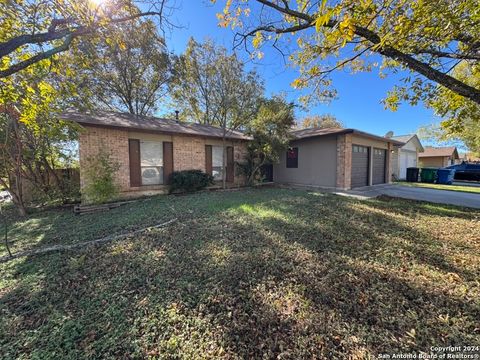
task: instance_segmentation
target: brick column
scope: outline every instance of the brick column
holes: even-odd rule
[[[352,138],[351,134],[337,135],[337,159],[336,182],[336,187],[340,189],[350,189],[351,185],[351,175],[352,153]]]
[[[388,145],[386,159],[386,183],[391,183],[392,181],[392,168],[391,164],[392,160],[392,156],[398,156],[397,153],[393,154],[392,153],[393,147],[392,143],[389,142]]]

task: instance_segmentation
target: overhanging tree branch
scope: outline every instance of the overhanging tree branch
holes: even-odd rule
[[[59,46],[53,48],[47,51],[42,52],[35,55],[26,60],[20,62],[9,67],[5,70],[0,71],[0,78],[4,78],[26,68],[31,65],[45,59],[50,58],[56,54],[67,50],[69,47],[73,39],[73,35],[69,35],[65,37],[64,42]]]
[[[480,105],[480,90],[473,87],[445,73],[438,70],[434,67],[415,58],[413,54],[406,53],[396,48],[391,44],[383,44],[380,35],[366,27],[354,26],[354,34],[369,41],[373,45],[372,50],[384,56],[398,61],[408,68],[414,71],[460,95],[473,101]],[[253,31],[248,32],[243,39],[244,42],[249,36],[253,36],[258,31],[263,31],[278,34],[293,33],[300,30],[309,28],[314,26],[316,18],[310,15],[290,8],[286,6],[281,6],[279,2],[268,0],[255,0],[264,6],[277,11],[284,15],[298,19],[301,23],[291,27],[283,27],[272,25],[256,27]],[[340,23],[332,18],[322,26],[328,28],[335,28]],[[465,41],[469,40],[471,46],[476,45],[473,39],[467,35],[462,35],[462,39]]]
[[[416,49],[412,51],[413,56],[414,55],[424,54],[431,55],[441,58],[444,58],[464,60],[480,60],[480,53],[458,53],[441,51],[433,49]]]

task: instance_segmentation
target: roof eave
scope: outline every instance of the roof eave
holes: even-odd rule
[[[333,135],[340,135],[352,133],[357,135],[375,140],[386,142],[389,142],[395,145],[404,145],[405,143],[391,139],[371,134],[361,131],[354,129],[349,128],[345,129],[342,129],[338,131],[329,133],[325,133],[313,134],[305,136],[299,137],[294,137],[293,141],[305,139],[310,138]]]
[[[384,137],[372,134],[367,133],[359,130],[353,129],[348,129],[351,130],[355,134],[375,140],[392,143],[394,145],[399,145],[401,146],[405,144],[405,143],[389,138]]]
[[[331,136],[344,134],[353,132],[352,129],[343,129],[340,131],[327,133],[309,134],[311,135],[301,136],[299,137],[294,135],[293,133],[294,139],[293,137],[292,141],[300,140],[317,137],[327,136],[331,135]]]

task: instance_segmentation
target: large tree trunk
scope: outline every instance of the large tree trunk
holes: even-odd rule
[[[23,148],[20,136],[19,135],[19,126],[17,118],[13,118],[13,123],[15,134],[16,139],[15,144],[16,148],[15,169],[14,179],[15,183],[15,191],[16,191],[12,197],[17,200],[13,202],[15,203],[19,212],[20,216],[26,216],[27,213],[24,202],[23,195],[22,172],[21,172],[23,161]],[[12,184],[10,184],[10,188],[12,188]]]
[[[258,165],[255,165],[254,163],[253,169],[248,179],[247,180],[249,184],[250,185],[254,185],[255,178],[256,174],[260,171],[261,167],[265,164],[265,160],[264,159],[260,161]]]
[[[12,196],[12,200],[17,209],[19,215],[23,217],[26,216],[27,212],[23,196],[23,190],[21,182],[21,176],[19,175],[19,171],[16,171],[14,175],[9,177],[9,184],[3,184],[7,189]]]
[[[16,206],[18,212],[21,217],[25,217],[27,215],[27,211],[25,206],[23,200],[16,203],[14,202]]]

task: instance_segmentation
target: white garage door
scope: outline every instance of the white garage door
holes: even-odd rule
[[[417,165],[417,158],[416,153],[412,152],[402,151],[400,154],[400,179],[406,179],[406,169],[409,167],[416,167]]]

